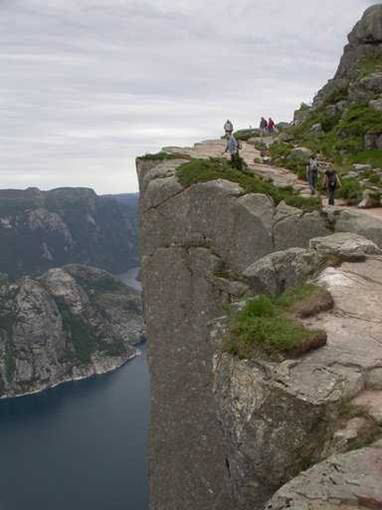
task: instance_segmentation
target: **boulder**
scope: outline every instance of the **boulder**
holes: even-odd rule
[[[278,122],[280,123],[276,124],[276,128],[279,130],[283,130],[289,128],[291,126],[290,123],[286,122]]]
[[[354,171],[351,171],[349,172],[341,178],[346,179],[353,179],[358,177],[358,173]]]
[[[318,265],[319,258],[315,252],[301,248],[291,248],[284,251],[280,251],[272,253],[259,260],[247,268],[244,272],[244,276],[248,279],[251,290],[255,293],[278,294],[282,292],[287,288],[294,287],[303,282],[313,274]]]
[[[334,456],[304,472],[281,488],[273,497],[265,508],[267,510],[317,510],[378,509],[382,508],[382,486],[381,481],[382,459],[382,450],[376,446],[361,449],[340,455]]]
[[[360,21],[356,25],[348,37],[350,43],[354,45],[365,44],[382,43],[382,5],[378,4],[367,9],[364,13]]]
[[[321,123],[316,123],[311,127],[310,132],[314,134],[321,134],[323,132]]]
[[[363,197],[362,201],[358,204],[358,208],[363,208],[361,209],[380,207],[381,205],[381,193],[378,191],[367,189],[363,191]]]
[[[358,174],[369,171],[372,169],[372,166],[368,164],[353,164],[352,169]]]
[[[364,136],[364,146],[366,150],[368,150],[375,149],[377,146],[378,135],[373,133],[366,133]]]
[[[299,124],[303,122],[309,117],[311,110],[310,106],[304,105],[304,107],[299,109],[294,112],[293,123],[295,124]]]
[[[372,108],[377,111],[382,112],[382,97],[379,98],[374,100],[371,100],[369,103],[369,107]]]
[[[344,260],[352,260],[363,259],[368,255],[382,254],[380,249],[376,244],[362,236],[356,234],[345,232],[340,232],[329,236],[310,239],[309,247],[317,252],[320,256],[336,256]]]
[[[303,147],[297,147],[293,149],[292,149],[287,159],[290,160],[298,160],[303,162],[307,162],[312,155],[313,153],[310,149]]]

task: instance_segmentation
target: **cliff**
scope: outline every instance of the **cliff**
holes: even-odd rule
[[[93,265],[117,273],[122,272],[137,265],[137,212],[134,203],[125,204],[110,197],[98,197],[92,189],[80,188],[61,188],[45,192],[33,187],[26,190],[0,190],[0,242],[2,247],[0,255],[0,271],[14,277],[29,274],[38,274],[50,268],[57,267],[70,263],[77,263]]]
[[[376,351],[367,359],[356,359],[353,351],[347,351],[340,359],[342,336],[335,338],[342,326],[338,323],[330,331],[332,315],[344,313],[340,301],[327,317],[319,315],[330,344],[334,336],[333,347],[319,350],[298,362],[286,360],[280,364],[249,362],[221,351],[225,336],[224,327],[216,329],[215,319],[225,314],[223,306],[268,290],[279,292],[317,273],[322,263],[308,249],[311,238],[330,236],[337,232],[353,232],[374,240],[371,257],[378,257],[382,240],[380,220],[348,208],[321,209],[314,201],[289,189],[280,197],[276,184],[293,179],[293,174],[269,168],[275,184],[265,184],[255,176],[265,172],[264,165],[249,167],[244,177],[207,158],[221,154],[225,142],[211,141],[189,148],[167,148],[160,157],[137,159],[141,192],[140,206],[141,230],[142,278],[152,386],[150,446],[150,479],[151,505],[154,510],[191,509],[260,509],[276,490],[302,470],[334,453],[344,451],[355,443],[335,439],[349,426],[340,411],[346,402],[369,390],[366,380],[379,373],[382,354]],[[360,271],[363,279],[376,268],[365,261],[356,267],[343,266],[350,279]],[[368,352],[381,340],[379,330],[357,350]],[[279,268],[270,285],[269,271],[265,271],[266,278],[256,276],[256,266]],[[365,417],[366,424],[360,433],[362,442],[368,435],[370,417]],[[242,155],[253,155],[254,147],[243,142]],[[279,252],[280,261],[267,262],[266,256],[275,252]],[[377,299],[371,289],[364,302]],[[348,345],[358,341],[358,336],[347,338]],[[336,247],[334,261],[344,250]],[[359,328],[354,330],[354,336],[365,323],[360,318]],[[258,193],[257,189],[266,189],[267,193]],[[378,275],[382,269],[378,258]],[[373,390],[380,384],[378,376]],[[377,276],[376,295],[380,280]],[[318,376],[310,381],[312,373]],[[350,318],[354,311],[346,312]]]
[[[139,293],[127,287],[105,271],[82,265],[68,265],[61,268],[51,269],[39,277],[25,277],[15,282],[2,279],[0,283],[0,397],[11,397],[36,392],[63,382],[104,373],[120,366],[137,353],[134,345],[141,341],[143,333],[143,323],[140,297]]]
[[[380,5],[368,9],[351,34],[335,78],[318,93],[312,107],[304,106],[296,113],[294,125],[273,137],[260,137],[257,131],[238,132],[242,140],[243,173],[230,167],[222,158],[225,142],[213,139],[190,148],[167,147],[158,154],[138,158],[137,165],[141,193],[140,202],[142,279],[152,385],[150,444],[150,489],[152,510],[222,510],[301,509],[382,508],[380,476],[382,463],[382,333],[379,308],[382,279],[382,219],[380,209],[365,212],[348,206],[359,201],[364,190],[379,196],[382,188],[381,154],[378,148],[382,132],[381,102],[381,45],[382,9]],[[299,179],[312,152],[319,152],[322,168],[336,161],[343,176],[343,200],[335,207],[325,207],[325,200],[310,195],[306,183]]]

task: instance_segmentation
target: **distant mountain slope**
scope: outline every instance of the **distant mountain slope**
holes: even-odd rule
[[[11,277],[42,272],[52,267],[57,267],[70,263],[79,263],[93,265],[115,273],[122,272],[137,265],[137,226],[136,201],[132,200],[126,202],[114,199],[113,196],[97,196],[93,190],[86,188],[60,188],[49,191],[41,191],[35,187],[25,190],[0,190],[0,272],[8,273]]]
[[[0,396],[15,396],[42,390],[48,387],[70,380],[107,372],[121,366],[126,360],[138,354],[134,346],[142,340],[143,326],[141,299],[139,292],[133,290],[105,271],[84,265],[68,265],[61,268],[52,268],[41,276],[32,278],[28,276],[11,283],[5,279],[0,280]]]

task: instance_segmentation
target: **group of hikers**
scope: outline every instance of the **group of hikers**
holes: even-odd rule
[[[243,170],[243,161],[240,156],[239,151],[241,147],[240,143],[233,134],[233,125],[231,121],[227,120],[224,125],[225,137],[227,140],[226,147],[224,152],[229,154],[232,167],[238,170]],[[324,174],[323,188],[326,189],[328,196],[328,201],[329,205],[334,205],[336,191],[341,185],[340,180],[335,170],[331,167],[329,167]],[[306,178],[312,195],[316,195],[319,176],[319,162],[316,154],[313,154],[308,161],[306,168]],[[274,130],[275,126],[273,120],[270,118],[268,122],[262,117],[259,129]]]
[[[267,133],[270,134],[274,133],[276,128],[275,124],[272,118],[270,116],[268,120],[268,121],[263,117],[261,117],[260,124],[259,126],[262,133],[267,134]]]
[[[330,167],[324,172],[324,179],[323,186],[326,190],[328,195],[328,205],[334,205],[335,195],[337,188],[341,187],[341,182],[334,168]],[[309,185],[310,190],[312,195],[316,195],[318,181],[319,177],[319,162],[316,154],[313,154],[309,160],[306,169],[306,179]]]

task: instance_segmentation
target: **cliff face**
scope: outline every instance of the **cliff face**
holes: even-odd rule
[[[125,271],[129,268],[137,265],[137,231],[136,210],[134,205],[121,203],[109,197],[99,197],[92,190],[84,188],[62,188],[44,192],[33,187],[24,191],[18,190],[0,190],[0,242],[2,247],[0,255],[0,271],[15,277],[26,274],[37,274],[53,267],[57,267],[70,263],[79,263],[93,265],[116,273]]]
[[[344,49],[344,53],[334,77],[317,95],[315,99],[316,105],[331,101],[330,94],[333,98],[338,94],[338,100],[355,101],[372,100],[382,93],[382,20],[382,5],[378,4],[367,9],[362,18],[355,26],[348,37],[348,43]]]
[[[339,403],[347,390],[349,399],[364,388],[359,380],[361,368],[352,368],[350,360],[326,372],[327,359],[302,365],[286,363],[276,370],[275,366],[251,365],[220,354],[225,328],[216,330],[210,321],[224,314],[223,306],[259,290],[251,289],[251,275],[257,262],[263,267],[264,256],[276,251],[307,247],[311,238],[349,231],[365,235],[382,247],[380,221],[347,209],[305,212],[280,202],[277,206],[268,195],[245,192],[239,184],[222,179],[214,179],[183,186],[176,169],[189,159],[171,159],[157,162],[138,159],[137,164],[141,190],[141,244],[145,318],[149,343],[149,359],[152,383],[150,450],[150,479],[151,507],[156,510],[219,509],[260,509],[275,490],[305,467],[336,451],[333,438],[339,418]],[[284,288],[296,282],[301,270],[308,266],[304,278],[313,272],[307,261],[317,259],[308,253],[297,263],[294,256],[287,255],[288,262],[273,280],[274,288]],[[211,144],[183,150],[189,156],[207,157]],[[305,389],[312,370],[319,374],[317,380]],[[378,362],[369,364],[367,370],[379,367]],[[265,280],[262,291],[270,284]],[[332,364],[336,364],[333,351]],[[325,448],[319,445],[325,440]],[[316,390],[320,382],[322,389]]]
[[[120,282],[107,272],[92,267],[77,265],[69,265],[59,269],[52,269],[37,278],[26,277],[13,284],[3,279],[0,283],[0,397],[11,397],[38,391],[66,381],[106,372],[119,366],[136,354],[135,344],[142,340],[143,324],[140,295]]]

